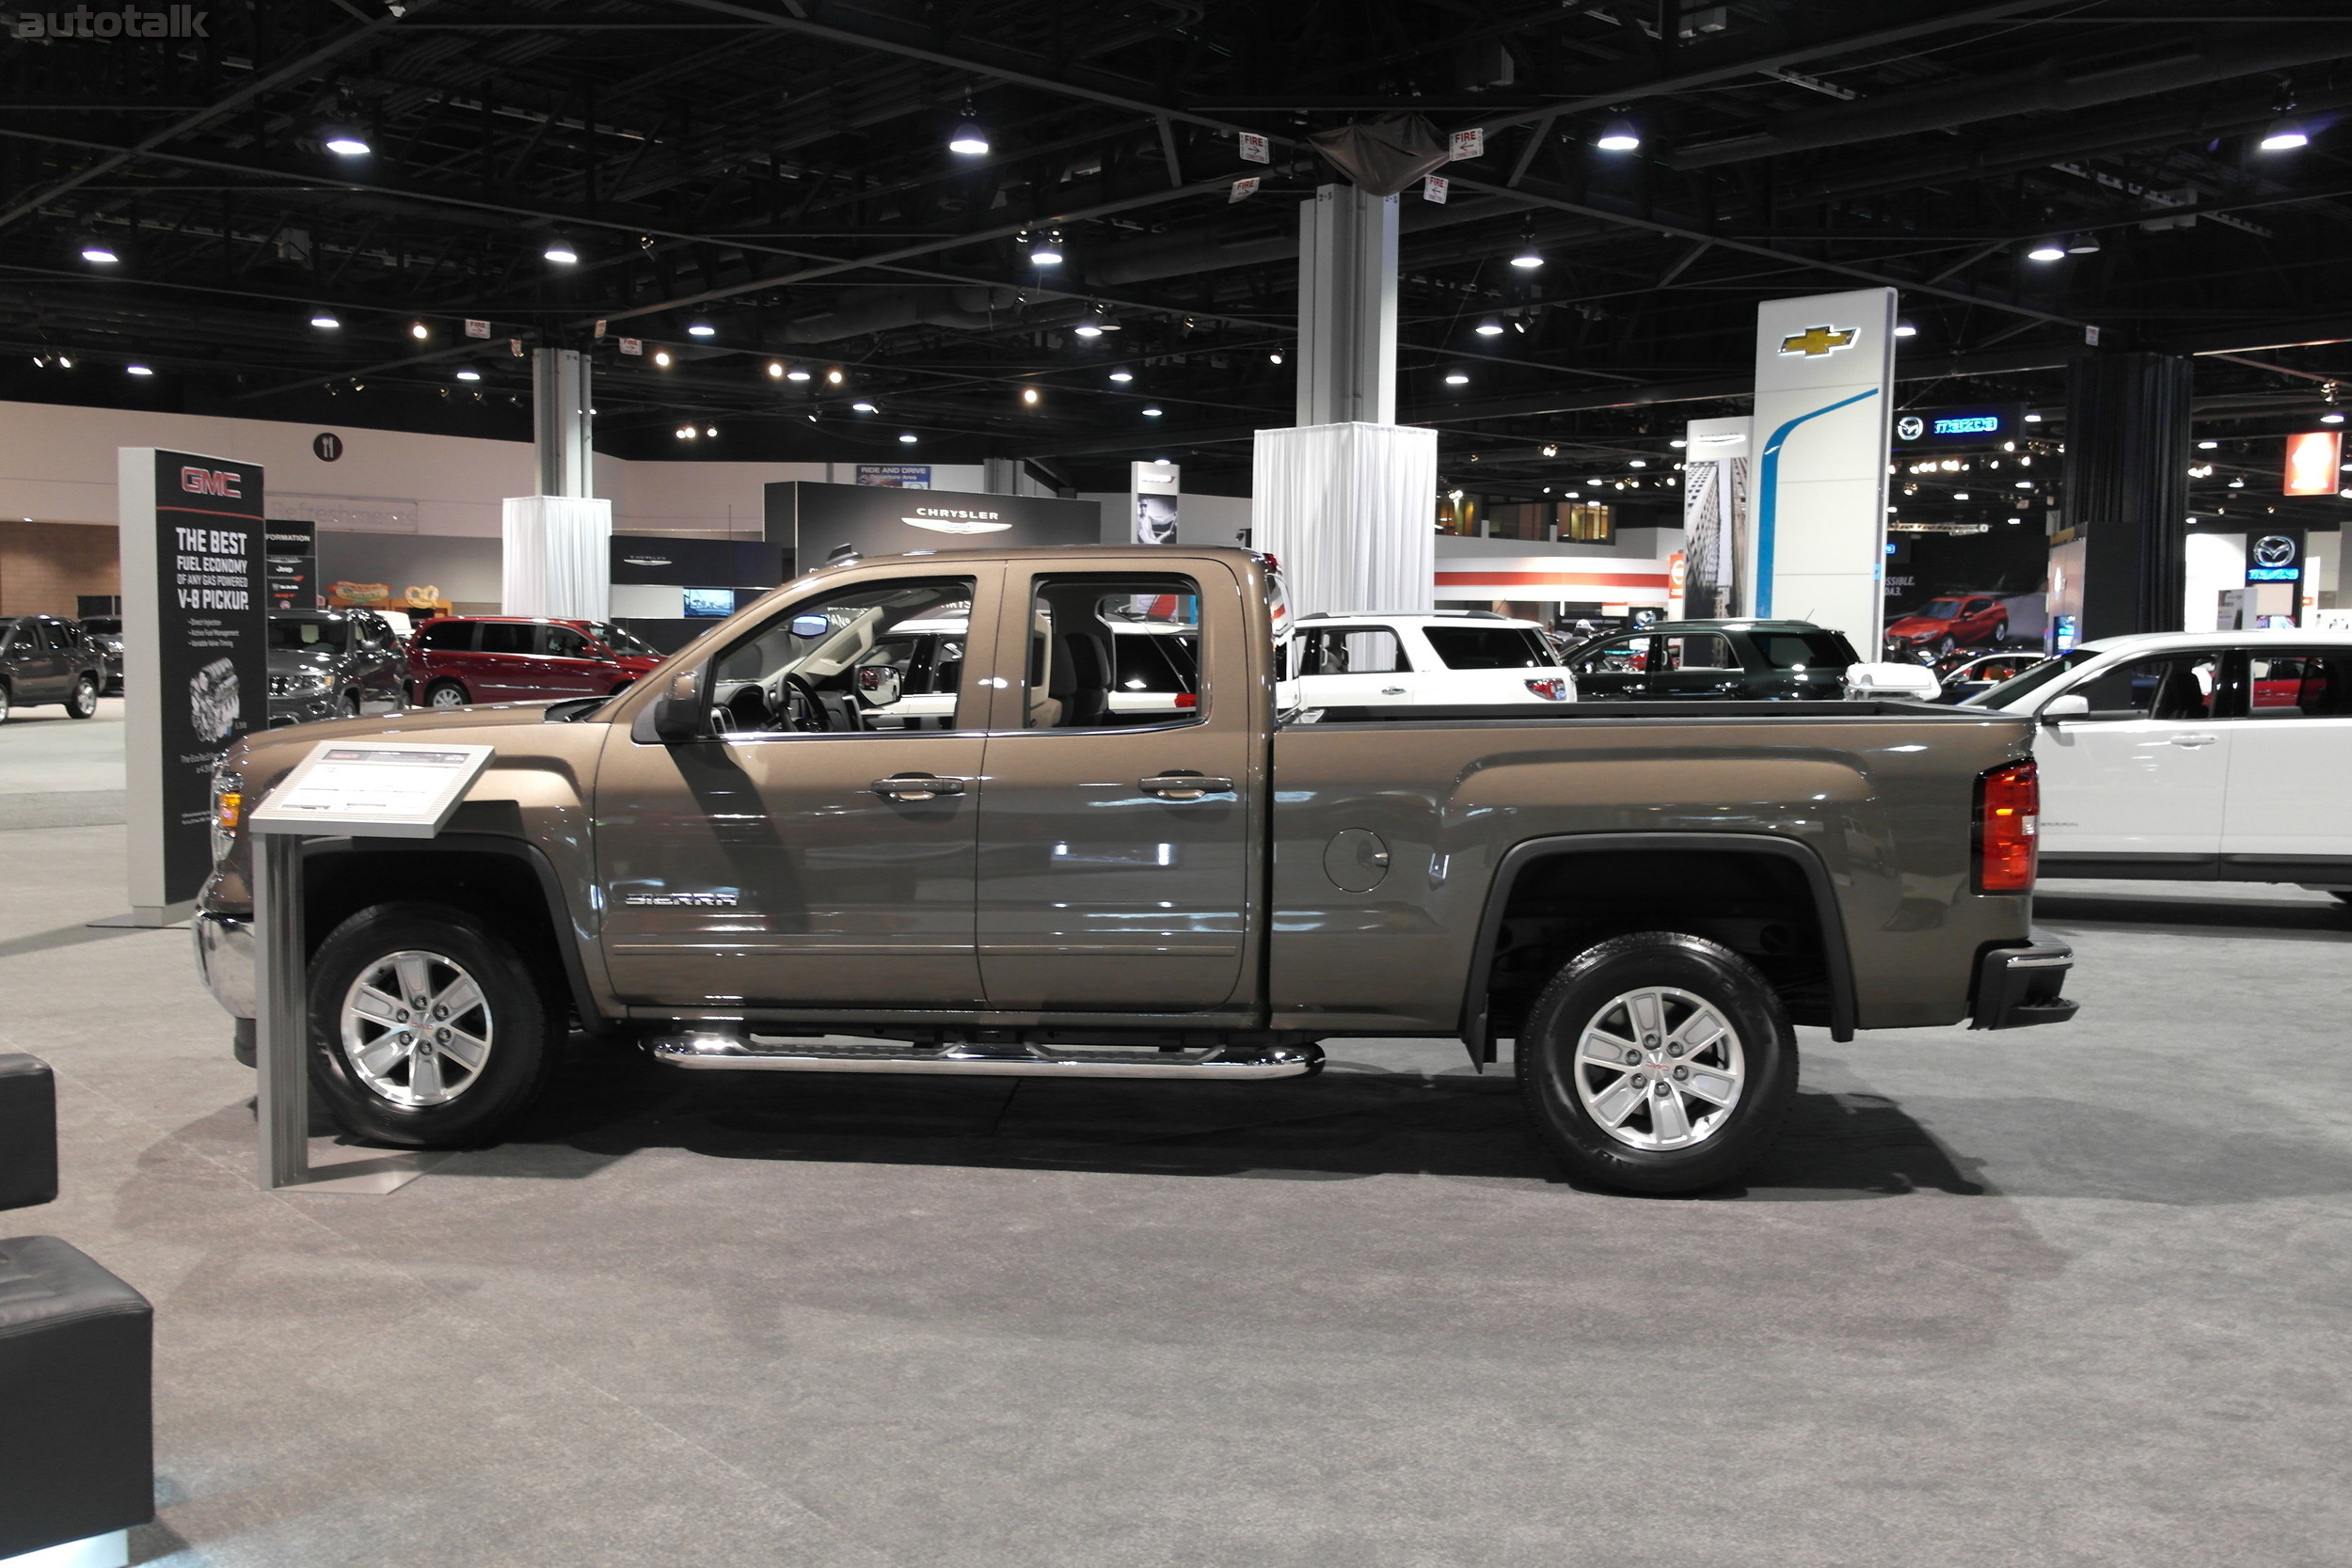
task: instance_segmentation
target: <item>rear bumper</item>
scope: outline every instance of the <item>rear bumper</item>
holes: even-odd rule
[[[2037,935],[2030,945],[1997,947],[1985,952],[1979,959],[1971,1028],[2002,1029],[2067,1022],[2076,1014],[2078,1005],[2060,994],[2074,956],[2068,944]]]

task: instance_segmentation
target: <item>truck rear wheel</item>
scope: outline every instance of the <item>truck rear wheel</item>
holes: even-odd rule
[[[405,901],[373,906],[347,918],[316,951],[310,965],[311,1076],[315,1090],[343,1128],[361,1137],[405,1148],[462,1148],[487,1141],[541,1090],[556,1058],[567,1012],[562,1001],[544,996],[521,954],[470,913],[444,905]]]
[[[1645,932],[1613,938],[1567,961],[1538,994],[1518,1037],[1517,1069],[1523,1099],[1542,1135],[1574,1176],[1621,1190],[1655,1194],[1692,1192],[1724,1183],[1752,1164],[1776,1136],[1792,1102],[1799,1074],[1795,1037],[1782,1004],[1760,974],[1729,949],[1685,932]]]

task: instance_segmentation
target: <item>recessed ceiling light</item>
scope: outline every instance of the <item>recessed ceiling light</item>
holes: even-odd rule
[[[705,436],[715,438],[719,434],[715,427],[706,427],[704,432]]]
[[[838,368],[829,369],[824,379],[831,386],[839,386],[844,384],[846,379],[845,372]]]
[[[1024,388],[1020,395],[1020,401],[1025,405],[1034,406],[1040,400],[1040,393],[1036,388]]]
[[[786,369],[782,363],[775,361],[770,361],[766,368],[767,374],[771,378],[782,378],[786,373]]]
[[[657,367],[667,368],[673,363],[673,357],[666,349],[657,350],[652,357]]]
[[[424,322],[411,322],[408,331],[412,339],[420,341],[428,340],[430,336],[430,328]]]

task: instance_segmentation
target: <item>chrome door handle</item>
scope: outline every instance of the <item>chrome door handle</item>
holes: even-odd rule
[[[2175,735],[2168,738],[2169,743],[2176,746],[2192,749],[2215,743],[2218,737],[2213,735],[2203,734]]]
[[[941,777],[920,773],[908,773],[874,781],[869,787],[873,793],[889,800],[910,802],[963,794],[970,779],[957,777]]]
[[[1396,695],[1405,694],[1407,689],[1400,687],[1380,688],[1380,695]]]
[[[1138,780],[1138,787],[1146,792],[1168,800],[1184,801],[1200,800],[1213,793],[1232,793],[1234,788],[1234,781],[1229,777],[1210,776],[1193,772],[1180,771],[1144,777]]]

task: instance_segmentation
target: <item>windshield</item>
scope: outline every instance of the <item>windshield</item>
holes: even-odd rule
[[[272,618],[268,627],[268,645],[275,649],[313,650],[340,650],[348,643],[348,626],[343,622]]]
[[[611,623],[590,623],[591,633],[610,650],[618,655],[657,657],[662,656],[628,629]]]
[[[1434,626],[1423,628],[1428,643],[1444,665],[1451,670],[1483,670],[1556,667],[1558,662],[1548,641],[1533,628],[1509,626],[1469,627]]]
[[[1915,616],[1938,619],[1950,619],[1961,613],[1962,601],[1955,598],[1940,598],[1911,613]]]
[[[2098,656],[2093,650],[2076,648],[1965,699],[1960,705],[2005,707],[2013,700],[2032,693]]]
[[[81,623],[85,630],[92,634],[104,635],[119,634],[121,630],[120,619],[113,617],[85,617]]]
[[[1859,661],[1843,634],[1828,631],[1806,632],[1772,632],[1752,634],[1754,643],[1769,666],[1776,670],[1841,669]]]

